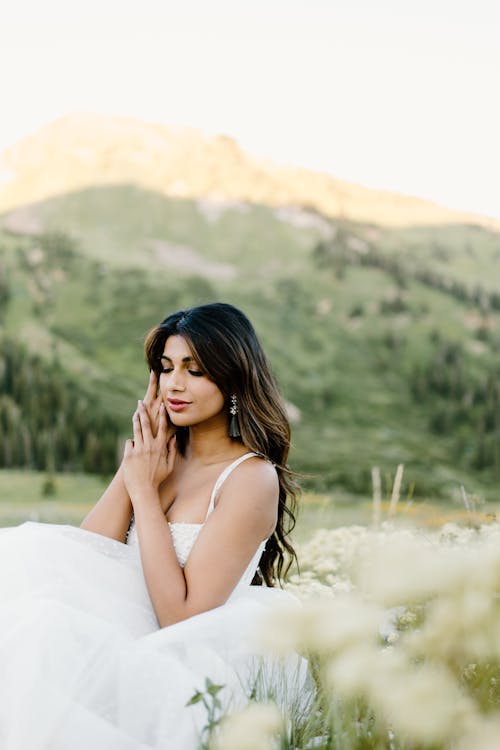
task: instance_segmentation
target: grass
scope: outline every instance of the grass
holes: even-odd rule
[[[297,526],[293,533],[293,539],[300,544],[309,540],[317,529],[330,529],[353,525],[371,526],[373,519],[373,505],[371,499],[346,493],[338,493],[334,495],[305,493],[300,503]],[[398,503],[395,514],[391,516],[389,511],[390,500],[383,500],[381,507],[381,522],[392,520],[410,527],[431,529],[440,527],[448,522],[463,524],[487,522],[500,515],[500,502],[484,502],[478,503],[472,496],[469,500],[472,507],[469,512],[462,504],[445,502],[441,500],[403,501]]]
[[[51,497],[44,496],[43,489],[48,477],[45,473],[25,471],[1,470],[0,475],[0,526],[12,526],[28,521],[36,521],[52,523],[65,523],[78,526],[106,488],[105,480],[89,474],[58,474],[54,476],[55,493]],[[292,535],[294,542],[302,543],[308,540],[316,530],[323,528],[329,529],[352,525],[370,525],[372,521],[372,502],[364,496],[339,491],[331,494],[304,493],[300,499],[296,527]],[[490,502],[478,504],[473,519],[462,504],[439,501],[403,501],[398,504],[396,512],[397,520],[412,526],[437,527],[448,521],[465,522],[472,520],[476,521],[500,514],[500,503]],[[382,520],[389,518],[389,500],[382,502]]]
[[[26,471],[2,470],[0,474],[0,526],[9,526],[19,524],[29,520],[56,523],[66,523],[78,525],[103,492],[105,485],[99,477],[83,474],[59,474],[54,477],[55,487],[55,494],[49,497],[44,497],[43,488],[48,476],[43,473]]]

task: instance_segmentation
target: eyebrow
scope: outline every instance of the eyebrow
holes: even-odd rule
[[[182,358],[182,362],[191,362],[195,360],[191,357],[189,356]],[[160,356],[160,360],[167,360],[170,362],[174,361],[169,357],[165,355]]]

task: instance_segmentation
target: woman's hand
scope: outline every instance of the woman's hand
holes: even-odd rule
[[[159,426],[160,408],[162,402],[162,398],[158,391],[158,377],[154,370],[151,370],[148,386],[143,402],[150,420],[151,430],[153,437],[157,436]]]
[[[170,429],[170,435],[167,425],[167,414],[164,404],[160,405],[157,435],[153,435],[150,418],[143,403],[139,402],[138,407],[133,416],[133,427],[134,439],[126,441],[123,461],[122,465],[124,482],[133,505],[140,500],[141,496],[148,497],[157,492],[160,485],[172,472],[176,455],[175,438]]]

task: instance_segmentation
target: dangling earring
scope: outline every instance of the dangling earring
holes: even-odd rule
[[[238,419],[237,415],[238,413],[238,403],[236,395],[233,394],[231,397],[231,405],[229,411],[231,416],[230,418],[228,434],[230,438],[237,438],[241,437]]]

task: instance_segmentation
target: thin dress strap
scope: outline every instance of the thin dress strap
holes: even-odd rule
[[[219,476],[216,482],[212,492],[205,520],[205,522],[212,511],[213,511],[216,497],[223,483],[230,474],[240,463],[249,458],[255,456],[260,456],[260,454],[254,452],[250,452],[243,455],[238,458],[224,469]]]

